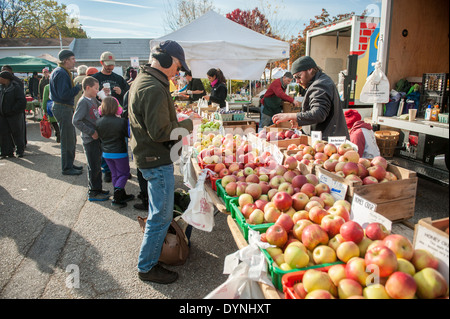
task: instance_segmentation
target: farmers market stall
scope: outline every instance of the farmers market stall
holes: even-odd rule
[[[327,141],[302,135],[297,131],[281,127],[271,127],[258,133],[238,134],[231,132],[224,134],[223,121],[206,120],[194,130],[190,144],[183,151],[189,158],[186,179],[197,187],[206,174],[207,178],[202,186],[207,196],[206,201],[215,206],[215,213],[228,214],[227,223],[239,250],[225,259],[224,268],[230,276],[226,282],[205,298],[228,298],[258,296],[249,283],[256,284],[266,299],[334,298],[448,298],[448,218],[436,221],[421,220],[414,230],[401,222],[413,216],[417,178],[415,173],[391,164],[381,156],[371,159],[361,159],[351,143],[335,137]],[[252,272],[242,273],[242,285],[237,291],[231,291],[234,272],[247,262],[251,263]],[[376,267],[378,273],[365,273],[366,265]],[[429,275],[436,281],[430,288],[424,279]],[[321,278],[327,284],[321,287],[314,277]],[[374,278],[378,278],[382,284],[375,284]],[[313,289],[316,284],[321,289]]]

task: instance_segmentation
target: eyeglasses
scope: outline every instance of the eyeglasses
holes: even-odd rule
[[[293,76],[295,80],[300,80],[301,76],[301,73],[302,71],[303,72],[302,70],[301,72],[300,72],[298,73],[300,74],[296,75]]]

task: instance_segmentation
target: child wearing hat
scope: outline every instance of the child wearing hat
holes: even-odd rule
[[[344,112],[346,122],[350,137],[351,142],[358,146],[358,152],[360,157],[367,158],[373,158],[380,155],[380,153],[373,130],[372,125],[361,120],[361,116],[357,110],[349,109]]]

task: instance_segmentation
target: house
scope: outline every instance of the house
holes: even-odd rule
[[[61,42],[59,38],[16,38],[8,39],[0,38],[0,58],[29,55],[28,56],[40,57],[44,55],[50,56],[56,58],[58,57],[58,54],[61,49],[70,49],[71,44],[74,42],[74,38],[61,38]]]

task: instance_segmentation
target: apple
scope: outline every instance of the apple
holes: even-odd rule
[[[349,213],[351,212],[351,203],[348,201],[344,199],[340,199],[342,200],[337,200],[333,206],[342,205],[346,208]]]
[[[284,253],[285,261],[290,267],[294,269],[297,268],[303,268],[307,266],[309,262],[309,257],[306,251],[307,250],[304,250],[298,246],[294,245],[290,245],[285,249]]]
[[[308,293],[306,291],[302,282],[296,282],[293,287],[294,295],[299,299],[304,299]]]
[[[332,207],[334,205],[335,201],[334,197],[329,193],[321,193],[319,196],[322,201],[323,201],[324,205],[324,207],[327,206]]]
[[[412,276],[414,276],[414,275],[416,272],[414,265],[409,261],[405,259],[401,258],[397,258],[398,266],[397,271],[403,272],[408,274]]]
[[[364,257],[368,249],[368,248],[373,242],[372,240],[365,236],[364,236],[362,240],[357,244],[360,252],[360,257]]]
[[[358,165],[358,173],[357,175],[362,179],[363,179],[369,175],[367,168],[362,164],[360,163],[356,164]]]
[[[375,240],[382,240],[390,234],[390,233],[385,227],[385,226],[380,223],[376,222],[373,222],[366,226],[365,231],[366,236],[370,239]]]
[[[214,172],[216,173],[220,173],[221,170],[226,168],[224,163],[217,163],[214,167]],[[226,173],[225,175],[227,175]]]
[[[262,193],[262,189],[260,185],[255,183],[251,183],[246,187],[245,192],[250,195],[251,195],[254,201],[256,201],[260,197]]]
[[[313,224],[304,228],[302,233],[301,240],[304,245],[310,250],[312,251],[314,248],[320,244],[326,245],[328,243],[329,239],[327,232],[320,227],[320,225],[314,224]]]
[[[353,148],[350,144],[346,143],[342,143],[344,144],[339,145],[337,152],[340,155],[344,155],[346,152],[354,150],[353,149]]]
[[[309,145],[305,145],[307,146],[304,146],[302,150],[303,152],[303,154],[308,154],[312,156],[316,155],[315,154],[314,148],[311,146]]]
[[[361,241],[364,236],[364,231],[361,225],[356,222],[352,221],[347,221],[342,225],[340,229],[340,233],[346,242],[347,241],[352,241],[356,243],[357,244]]]
[[[263,196],[262,194],[260,198],[260,199],[256,200],[254,203],[256,207],[256,208],[260,209],[264,211],[264,208],[265,206],[268,202],[268,200],[262,199],[261,198]]]
[[[225,186],[225,190],[228,196],[236,196],[237,183],[235,182],[230,182]]]
[[[322,142],[318,142],[314,145],[314,149],[317,155],[317,153],[324,153],[325,148],[326,144]]]
[[[232,182],[236,182],[236,177],[232,175],[228,175],[224,176],[221,180],[221,184],[224,189],[228,183]]]
[[[308,174],[304,176],[306,177],[308,183],[309,183],[315,186],[320,183],[319,182],[319,181],[316,175],[312,174]]]
[[[327,210],[332,215],[334,215],[342,217],[346,222],[350,220],[350,215],[347,209],[342,205],[337,205],[335,204]]]
[[[248,176],[254,174],[254,172],[252,168],[248,166],[246,167],[245,167],[243,171],[244,175],[244,176]],[[258,179],[259,181],[259,178]]]
[[[237,182],[236,192],[236,196],[240,196],[245,193],[245,190],[247,186],[247,183],[240,181]]]
[[[300,192],[304,193],[305,194],[309,197],[315,196],[317,194],[316,191],[315,185],[311,184],[312,183],[307,182],[300,188]]]
[[[267,229],[266,234],[266,238],[268,243],[272,245],[274,245],[280,248],[282,248],[286,243],[288,239],[288,234],[286,230],[280,225],[274,224]]]
[[[244,205],[249,203],[253,204],[254,202],[253,197],[249,194],[245,193],[241,195],[240,195],[238,199],[238,201],[239,207],[243,207]]]
[[[278,188],[281,184],[285,182],[285,180],[282,176],[278,175],[274,175],[276,176],[271,177],[269,183],[270,187],[278,189]]]
[[[339,163],[338,160],[329,158],[330,159],[325,160],[323,164],[323,168],[331,172],[334,172],[335,170],[336,165]]]
[[[293,235],[296,239],[301,240],[303,231],[307,226],[313,225],[313,224],[310,220],[306,219],[301,219],[294,224],[292,231]]]
[[[338,234],[337,234],[329,240],[328,245],[336,251],[338,247],[341,243],[345,242],[343,238],[342,239],[342,235]]]
[[[250,215],[257,207],[252,203],[248,203],[241,207],[241,212],[245,219],[248,219]]]
[[[358,153],[359,152],[353,151],[355,150],[351,150],[346,152],[341,156],[343,156],[343,160],[346,162],[350,162],[357,163],[359,162],[360,157]]]
[[[394,181],[398,180],[397,176],[393,173],[389,171],[386,171],[386,173],[385,178],[389,181]]]
[[[301,211],[297,211],[293,214],[292,219],[295,225],[298,221],[303,219],[308,220],[309,220],[309,215],[308,211],[304,210],[299,210]]]
[[[306,177],[303,175],[298,175],[294,177],[293,178],[291,183],[294,188],[301,188],[307,181]]]
[[[293,178],[298,175],[296,171],[294,170],[288,170],[290,171],[286,171],[283,175],[283,179],[284,178],[286,182],[292,183]]]
[[[345,241],[338,246],[336,250],[336,254],[339,259],[340,260],[346,263],[352,258],[355,257],[359,257],[360,255],[360,251],[358,245],[352,241]]]
[[[264,181],[260,181],[258,184],[261,186],[261,190],[262,194],[267,194],[268,192],[271,188],[269,185],[269,183]]]
[[[264,222],[264,213],[263,211],[259,209],[254,209],[256,210],[253,210],[249,217],[248,222],[251,224],[256,224],[254,225],[261,224]]]
[[[391,298],[396,299],[413,299],[415,296],[417,288],[417,285],[413,277],[409,274],[397,271],[391,274],[387,280],[385,285],[385,289],[387,293]]]
[[[309,209],[309,219],[315,223],[320,225],[322,220],[325,216],[329,214],[327,211],[320,206],[314,206]]]
[[[390,234],[383,239],[383,245],[384,245],[389,248],[396,254],[397,258],[403,258],[410,261],[414,254],[414,250],[412,245],[410,241],[404,236],[397,234]]]
[[[335,298],[329,291],[321,289],[317,289],[307,294],[304,299],[335,299]]]
[[[287,211],[292,205],[292,196],[285,192],[278,192],[272,197],[272,201],[279,210],[283,211]]]
[[[362,296],[363,294],[363,287],[356,281],[352,279],[346,278],[343,279],[338,282],[338,294],[340,299],[346,299],[352,296]]]
[[[417,272],[425,268],[432,268],[438,270],[439,260],[428,251],[423,249],[417,249],[413,251],[413,255],[411,259],[410,260],[413,265],[414,265],[415,269]]]
[[[363,185],[375,184],[379,183],[377,179],[375,177],[371,176],[368,176],[364,177],[362,181],[363,183]]]
[[[330,247],[326,245],[320,245],[316,247],[315,247],[313,251],[313,258],[315,263],[318,264],[323,264],[336,262],[337,258],[336,256],[336,252]]]
[[[366,281],[367,280],[369,275],[366,271],[366,266],[365,259],[360,257],[354,257],[349,260],[346,265],[345,271],[346,275],[346,279],[347,278],[353,279],[359,282],[363,287],[367,286]]]
[[[363,293],[364,298],[369,299],[390,299],[390,298],[386,291],[384,286],[381,284],[373,284],[364,288]]]
[[[281,264],[280,263],[279,268],[284,271],[289,271],[293,269],[285,262]]]
[[[281,192],[285,192],[289,194],[289,195],[293,195],[294,194],[294,190],[291,184],[292,183],[286,182],[283,183],[282,182],[278,188],[278,191]]]
[[[365,257],[365,261],[366,265],[376,265],[379,270],[379,277],[386,277],[390,275],[397,270],[398,265],[397,261],[397,257],[392,250],[385,246],[377,246],[367,251]]]
[[[297,211],[303,210],[308,202],[309,202],[309,197],[305,193],[299,192],[294,194],[293,194],[291,198],[292,198],[292,207]]]
[[[328,213],[328,214],[324,216],[321,220],[321,226],[328,234],[329,238],[332,238],[338,234],[339,234],[341,226],[345,223],[345,221],[342,217]]]
[[[284,162],[284,165],[287,169],[292,170],[296,168],[297,168],[298,162],[296,158],[292,156],[288,156],[288,158],[287,156]]]
[[[258,184],[260,182],[259,177],[255,174],[251,174],[246,176],[245,181],[248,183],[253,183]],[[252,169],[248,167],[247,167],[247,169]]]
[[[309,269],[305,271],[302,280],[305,290],[310,293],[316,290],[325,290],[332,294],[333,296],[337,296],[337,288],[333,283],[330,277],[326,272],[318,270],[313,269]]]
[[[379,165],[385,169],[387,169],[387,160],[383,157],[381,156],[377,156],[373,158],[371,162],[371,166]]]
[[[417,296],[422,299],[433,299],[444,296],[448,292],[448,287],[447,283],[445,279],[436,269],[432,268],[424,268],[415,274],[413,277],[417,285]]]
[[[277,220],[276,220],[275,224],[282,226],[287,232],[291,231],[293,229],[294,223],[292,219],[289,215],[285,213],[281,213],[281,214]]]
[[[275,223],[280,216],[281,215],[281,211],[274,207],[269,207],[268,209],[264,211],[264,218],[267,223]]]
[[[240,168],[239,169],[239,164],[235,163],[231,163],[228,168],[228,169],[230,172],[231,173],[232,173],[239,170]]]
[[[345,181],[352,183],[352,184],[357,183],[362,184],[362,180],[359,176],[352,174],[345,176]]]
[[[317,196],[320,196],[320,194],[325,193],[331,193],[330,188],[327,184],[323,183],[318,183],[315,187]]]
[[[346,278],[345,271],[345,265],[343,264],[338,264],[331,266],[328,270],[328,274],[330,277],[332,281],[335,286],[338,286],[339,281],[345,278]]]
[[[369,175],[374,177],[379,181],[383,180],[385,178],[386,172],[385,168],[379,165],[375,165],[368,168]]]
[[[329,157],[333,154],[337,153],[338,149],[337,148],[334,144],[329,143],[324,146],[324,148],[323,153],[327,155]]]

